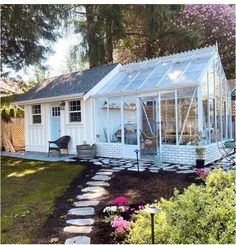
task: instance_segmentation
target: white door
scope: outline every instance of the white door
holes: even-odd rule
[[[60,106],[58,105],[54,105],[52,106],[51,107],[51,140],[56,140],[60,137],[61,137],[60,131],[61,133],[60,126]]]

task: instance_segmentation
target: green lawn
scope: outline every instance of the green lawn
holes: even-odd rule
[[[1,162],[1,202],[2,206],[1,215],[1,243],[31,243],[36,239],[39,232],[45,223],[48,217],[53,211],[55,200],[63,194],[74,178],[78,177],[83,169],[83,166],[79,164],[68,164],[64,162],[47,162],[28,160],[18,159],[14,158],[2,157]]]

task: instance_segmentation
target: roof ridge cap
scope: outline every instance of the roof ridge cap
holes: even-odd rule
[[[212,47],[216,48],[216,45],[211,45],[207,46],[206,44],[206,46],[195,49],[187,50],[180,52],[175,53],[164,56],[155,57],[148,59],[146,57],[143,59],[138,61],[136,60],[132,62],[124,64],[121,65],[126,66],[127,66],[143,62],[152,60],[156,60],[157,61],[161,59],[167,59],[172,58],[178,56],[180,56],[187,53],[192,53],[198,51],[202,51],[207,49],[214,48]]]

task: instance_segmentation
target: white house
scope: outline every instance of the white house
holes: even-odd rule
[[[230,92],[228,84],[216,46],[209,47],[125,65],[116,64],[93,68],[84,71],[52,78],[44,81],[15,101],[19,105],[24,105],[25,113],[26,151],[48,152],[48,140],[54,140],[64,135],[71,135],[70,153],[75,153],[77,144],[90,143],[96,143],[97,149],[97,156],[120,158],[135,158],[134,149],[140,150],[140,157],[144,159],[151,159],[157,152],[161,157],[163,162],[190,164],[195,164],[195,142],[198,131],[202,132],[206,139],[206,162],[210,162],[220,158],[216,142],[230,139],[232,135]]]

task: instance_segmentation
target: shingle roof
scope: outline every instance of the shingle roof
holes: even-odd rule
[[[91,68],[83,71],[70,73],[71,74],[62,75],[44,80],[36,86],[15,100],[16,102],[37,99],[59,96],[74,94],[79,93],[86,93],[96,85],[100,81],[110,72],[114,69],[117,64],[113,64],[109,65],[104,66]]]

